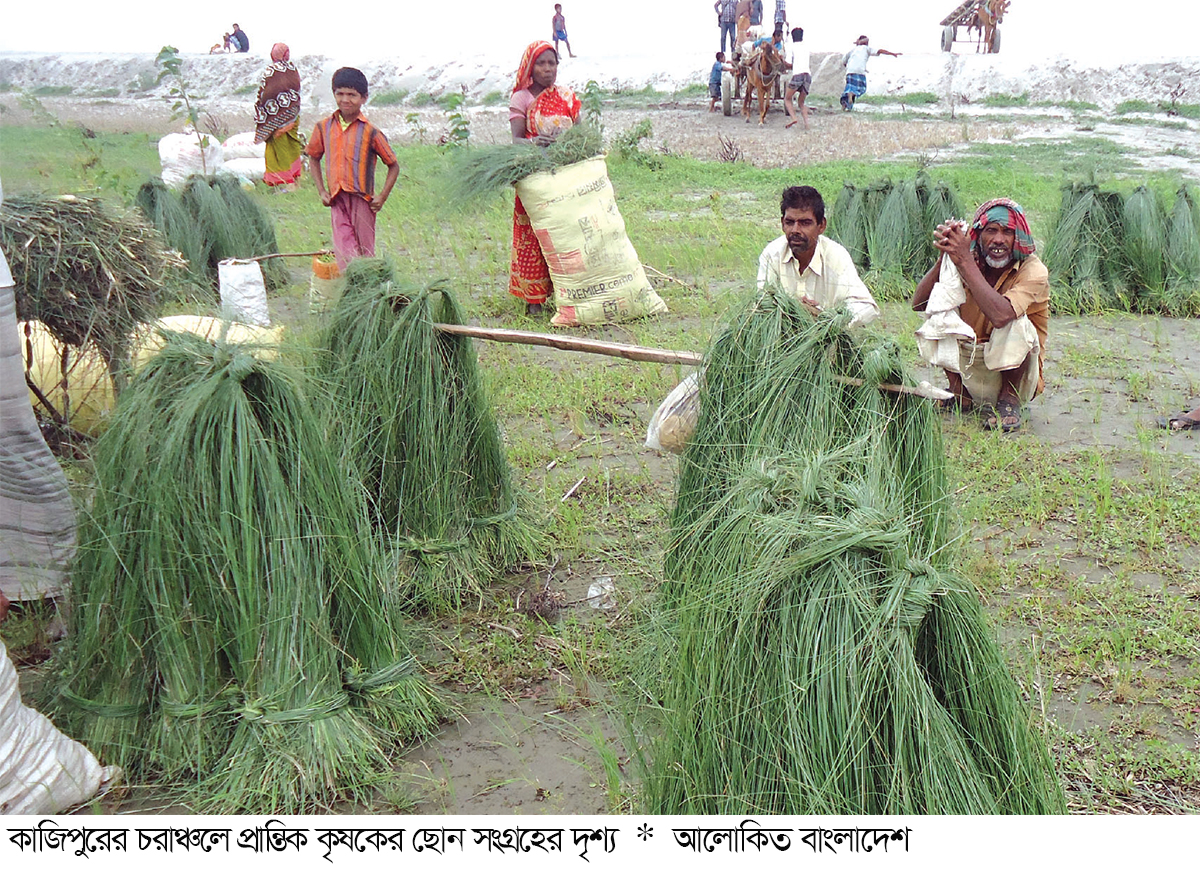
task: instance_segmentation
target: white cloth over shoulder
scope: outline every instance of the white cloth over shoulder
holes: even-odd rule
[[[976,339],[975,331],[961,318],[959,308],[966,300],[966,292],[960,275],[949,256],[943,254],[938,281],[934,285],[926,304],[925,321],[915,332],[920,356],[932,365],[961,374],[960,342],[974,343]]]

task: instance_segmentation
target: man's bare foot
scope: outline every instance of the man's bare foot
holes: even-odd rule
[[[792,120],[785,125],[785,129],[790,128],[795,125],[797,124],[797,120]]]

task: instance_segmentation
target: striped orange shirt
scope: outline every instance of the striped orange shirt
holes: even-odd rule
[[[397,159],[385,135],[361,115],[343,131],[339,112],[335,112],[315,126],[305,151],[307,155],[318,159],[325,157],[327,187],[331,197],[343,191],[369,198],[374,194],[374,176],[376,157],[389,167],[397,163]]]

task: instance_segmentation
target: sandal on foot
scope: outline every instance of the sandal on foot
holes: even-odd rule
[[[995,406],[990,408],[984,423],[984,428],[990,430],[1000,429],[1006,433],[1019,429],[1023,422],[1019,403],[1015,403],[1005,399],[1000,399]],[[1014,422],[1005,422],[1010,419]]]
[[[1164,417],[1156,419],[1156,423],[1158,427],[1172,431],[1200,429],[1200,420],[1190,417],[1187,412],[1170,417]]]
[[[525,312],[527,316],[540,316],[543,312],[543,305],[539,303],[529,302],[526,305]]]

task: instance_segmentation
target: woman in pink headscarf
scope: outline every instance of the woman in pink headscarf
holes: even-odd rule
[[[302,172],[301,156],[303,144],[298,135],[300,103],[300,79],[296,66],[290,62],[290,49],[285,43],[275,43],[270,54],[272,63],[263,71],[255,105],[255,143],[265,143],[265,166],[264,181],[269,186],[278,186],[280,191],[287,191],[287,187],[299,179]]]
[[[531,140],[540,146],[550,145],[560,133],[577,123],[581,109],[581,102],[572,90],[556,85],[558,55],[549,43],[537,40],[526,48],[519,66],[510,102],[510,124],[514,142]],[[519,197],[515,200],[513,224],[513,245],[510,269],[510,293],[526,302],[526,314],[539,315],[552,290],[550,273],[535,232]]]

